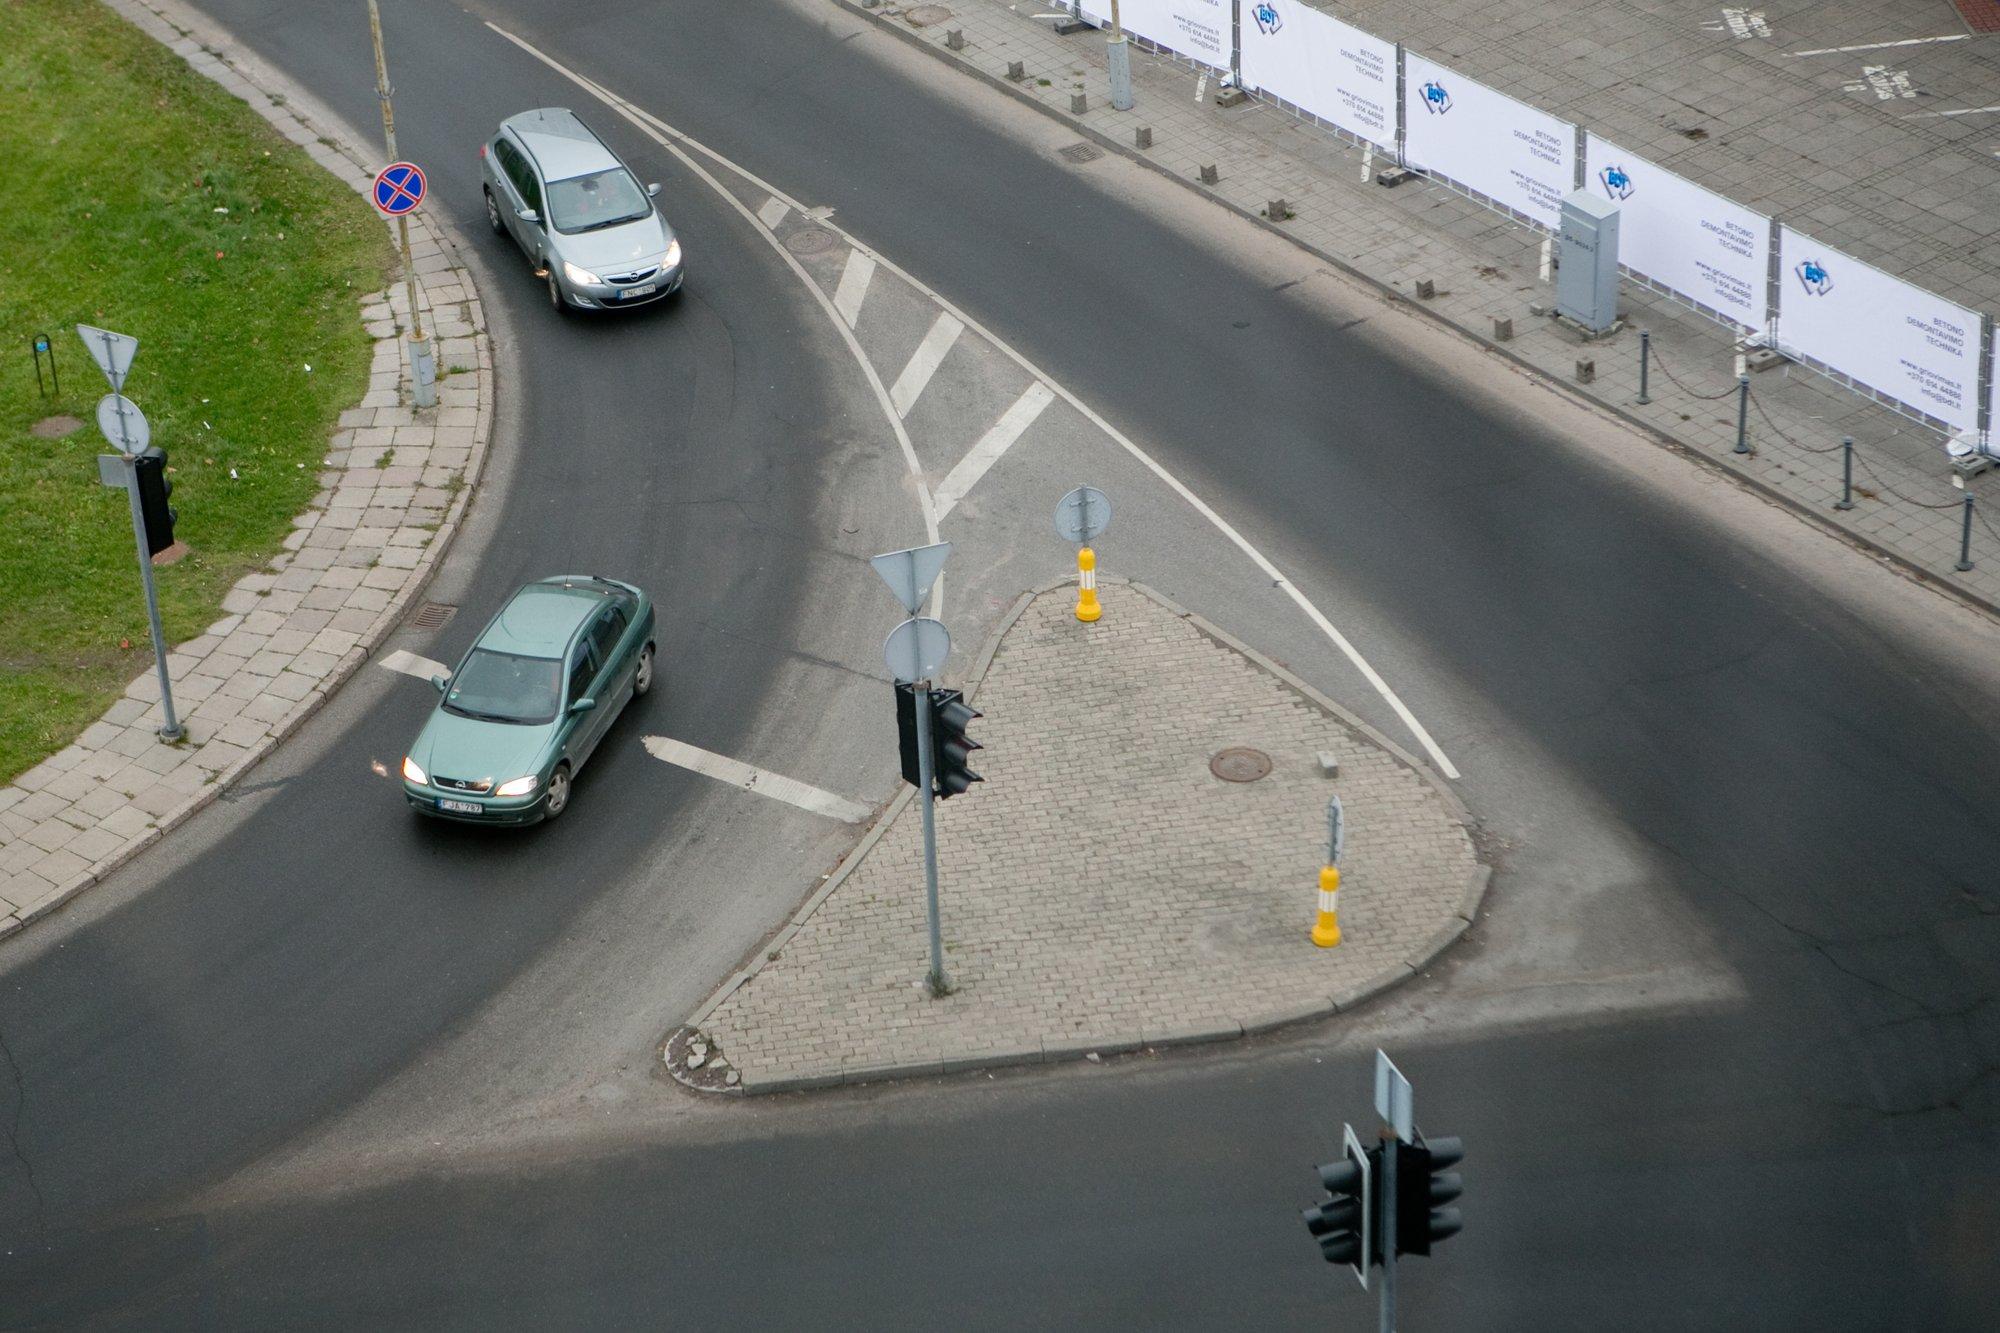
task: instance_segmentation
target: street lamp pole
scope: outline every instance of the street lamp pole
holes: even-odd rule
[[[1108,65],[1112,107],[1119,110],[1130,110],[1134,104],[1131,79],[1128,40],[1122,29],[1119,0],[1111,0],[1111,34],[1107,44]]]

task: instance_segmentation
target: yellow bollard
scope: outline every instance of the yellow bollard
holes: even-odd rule
[[[1079,586],[1079,596],[1075,614],[1080,622],[1089,623],[1097,621],[1102,613],[1096,589],[1096,558],[1093,550],[1087,546],[1080,548],[1078,554]]]
[[[1342,941],[1337,916],[1337,903],[1339,872],[1335,866],[1327,865],[1321,869],[1319,877],[1319,903],[1317,921],[1311,933],[1312,943],[1321,948],[1335,947]]]

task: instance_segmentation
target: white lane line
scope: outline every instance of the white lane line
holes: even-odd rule
[[[964,325],[948,313],[940,313],[890,389],[891,401],[899,417],[906,417],[963,330]]]
[[[1924,113],[1916,113],[1902,118],[1908,119],[1933,118],[1946,118],[1967,115],[2000,113],[2000,105],[1970,108]]]
[[[775,231],[790,210],[787,204],[781,199],[772,197],[757,212],[757,216],[767,229]]]
[[[428,681],[440,675],[448,675],[450,669],[446,665],[404,650],[396,650],[378,659],[378,665],[389,670]]]
[[[940,522],[1020,437],[1054,398],[1054,392],[1038,380],[1030,385],[950,472],[935,491]]]
[[[884,256],[874,254],[875,261],[948,312],[1054,392],[1159,479],[1208,522],[1296,604],[1391,707],[1444,776],[1457,781],[1460,772],[1403,701],[1338,628],[1270,561],[1207,503],[1089,405],[939,293]],[[713,175],[693,160],[681,145],[701,154],[767,194],[781,194],[769,183],[680,131],[568,69],[523,40],[487,20],[490,29],[604,102],[664,147],[747,218],[752,215]],[[891,421],[915,486],[930,542],[939,541],[934,500],[901,419],[891,411],[886,390],[848,327],[837,325]],[[790,252],[767,234],[767,239],[829,313],[835,313],[831,302]],[[932,591],[932,615],[942,606],[942,574]],[[862,242],[839,227],[829,226],[859,250]]]
[[[834,297],[834,307],[850,329],[856,327],[876,266],[875,260],[860,249],[854,249],[850,252]]]
[[[1969,40],[1969,34],[1953,34],[1940,36],[1836,47],[1804,50],[1784,53],[1787,58],[1811,57],[1832,54],[1841,54]]]
[[[650,736],[643,738],[644,747],[656,758],[747,791],[767,796],[812,813],[849,823],[861,823],[873,813],[869,807],[776,773],[666,737]]]

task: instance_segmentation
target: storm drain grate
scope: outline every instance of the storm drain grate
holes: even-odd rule
[[[425,601],[409,619],[408,623],[411,627],[426,630],[433,630],[443,627],[455,614],[458,608],[453,605]]]
[[[1102,149],[1084,141],[1064,147],[1058,150],[1058,155],[1071,163],[1080,164],[1091,162],[1100,159],[1103,155]]]
[[[796,254],[809,255],[822,253],[832,248],[836,239],[833,233],[820,228],[806,228],[793,232],[785,238],[784,243],[787,249]]]

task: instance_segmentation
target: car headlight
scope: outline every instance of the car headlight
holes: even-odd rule
[[[601,280],[598,275],[583,269],[565,260],[562,267],[565,274],[572,282],[585,285],[601,285]]]
[[[682,258],[682,247],[677,238],[670,242],[660,267],[670,269],[678,265]]]
[[[419,785],[428,785],[428,777],[424,770],[410,757],[406,756],[402,763],[402,775],[406,780]]]
[[[532,774],[502,783],[497,789],[496,795],[502,797],[516,797],[528,795],[535,791],[538,785],[538,778]]]

